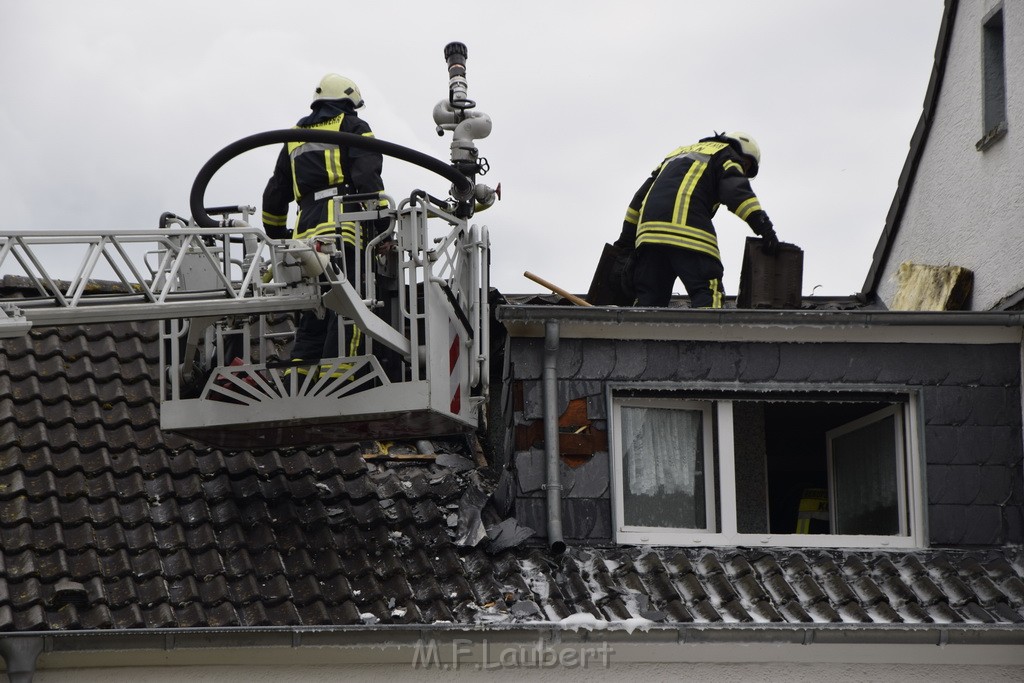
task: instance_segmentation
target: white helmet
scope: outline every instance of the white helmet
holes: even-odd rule
[[[741,149],[741,153],[753,160],[753,165],[748,174],[749,178],[757,175],[761,158],[760,147],[754,138],[745,132],[736,131],[723,134],[724,136],[737,142]]]
[[[350,79],[335,73],[329,73],[322,78],[316,90],[314,100],[349,100],[357,110],[364,105],[358,86]]]

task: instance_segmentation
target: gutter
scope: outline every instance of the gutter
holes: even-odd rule
[[[603,652],[605,669],[611,663],[716,663],[821,662],[1024,666],[1024,628],[1019,624],[789,624],[767,623],[737,624],[659,624],[641,619],[625,621],[572,621],[572,617],[559,622],[453,624],[449,623],[286,627],[246,627],[45,631],[14,632],[0,637],[0,649],[11,683],[30,683],[38,668],[67,671],[87,667],[219,666],[392,664],[449,671],[471,662],[483,662],[484,668],[505,667],[505,656],[511,653],[514,667],[537,668],[537,661],[567,662]]]
[[[33,655],[109,650],[151,650],[170,651],[190,649],[289,647],[351,647],[412,646],[425,639],[465,638],[476,641],[513,642],[535,642],[540,639],[553,643],[610,642],[642,644],[787,644],[810,645],[841,644],[866,645],[876,644],[950,646],[1024,646],[1024,626],[1017,624],[788,624],[769,623],[743,624],[659,624],[645,620],[565,622],[531,622],[484,624],[392,624],[285,627],[222,627],[149,629],[42,631],[13,632],[0,636],[0,651],[11,668],[11,662]],[[1020,655],[1024,664],[1024,648]]]
[[[782,326],[810,325],[819,327],[870,326],[934,327],[943,326],[1000,327],[1024,327],[1024,311],[912,311],[866,310],[850,311],[752,309],[627,308],[531,305],[502,305],[496,311],[497,320],[506,323],[545,323],[551,320],[570,322],[691,325]]]

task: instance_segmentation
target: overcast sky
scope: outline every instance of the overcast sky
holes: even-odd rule
[[[345,74],[358,82],[368,105],[360,112],[379,137],[448,160],[451,135],[437,137],[430,112],[448,93],[443,47],[454,39],[468,45],[468,94],[493,121],[493,134],[477,143],[492,169],[481,181],[502,187],[503,201],[474,220],[489,227],[492,243],[492,284],[506,294],[542,291],[522,274],[527,269],[572,291],[586,293],[603,245],[616,239],[629,199],[667,152],[718,130],[745,130],[759,140],[763,155],[760,175],[752,182],[781,239],[805,249],[804,294],[847,295],[861,290],[922,107],[943,6],[942,0],[743,0],[443,2],[403,1],[333,2],[74,0],[0,0],[0,229],[151,229],[164,210],[187,216],[189,191],[197,171],[219,148],[253,133],[290,127],[307,112],[314,86],[327,71]],[[257,207],[278,150],[264,147],[232,160],[210,184],[206,205],[249,204]],[[401,198],[417,187],[444,196],[448,182],[397,160],[385,159],[384,179],[390,194]],[[729,294],[737,290],[746,225],[722,209],[717,219]]]

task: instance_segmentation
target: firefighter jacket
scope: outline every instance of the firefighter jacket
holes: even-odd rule
[[[333,197],[340,194],[381,192],[384,188],[381,176],[383,158],[380,153],[359,148],[311,142],[289,142],[284,145],[277,159],[274,171],[264,190],[262,220],[267,236],[277,239],[292,237],[298,239],[337,232]],[[369,137],[373,137],[370,126],[361,119],[348,101],[314,101],[313,112],[299,121],[295,128],[337,131]],[[289,234],[286,227],[288,206],[292,200],[299,206],[294,230]],[[356,225],[348,222],[341,227],[343,241],[355,245]]]
[[[706,138],[695,144],[678,148],[671,152],[637,191],[626,213],[621,234],[615,245],[626,248],[638,247],[645,244],[671,246],[705,253],[721,261],[718,243],[712,219],[721,203],[747,223],[757,235],[772,226],[745,174],[737,151],[724,139]]]

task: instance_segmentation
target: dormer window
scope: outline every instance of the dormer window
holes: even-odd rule
[[[924,544],[918,423],[918,400],[916,394],[882,389],[863,392],[810,393],[748,390],[729,392],[691,388],[660,388],[654,392],[635,385],[611,390],[611,440],[615,540],[629,544],[867,547],[920,547]]]

